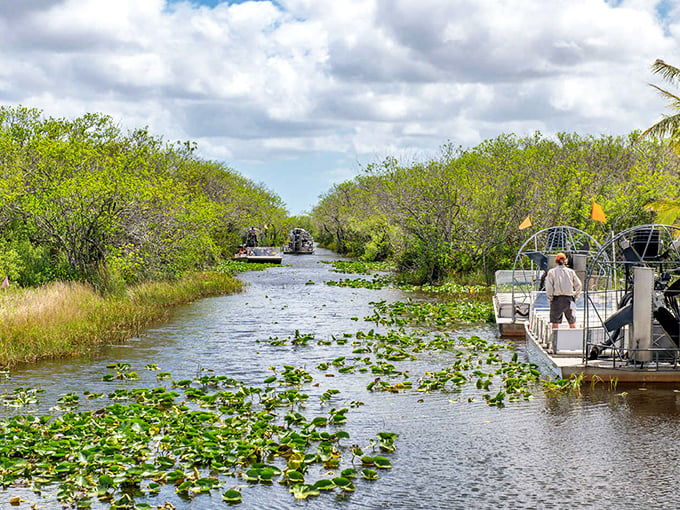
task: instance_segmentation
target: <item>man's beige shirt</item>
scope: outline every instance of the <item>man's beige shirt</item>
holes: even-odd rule
[[[553,297],[561,295],[572,296],[575,300],[581,295],[582,284],[575,271],[565,266],[557,265],[548,271],[545,282],[546,294],[549,301],[552,301]]]

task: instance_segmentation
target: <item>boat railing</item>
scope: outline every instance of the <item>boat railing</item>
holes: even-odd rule
[[[615,345],[606,348],[596,360],[589,360],[587,356],[584,356],[584,360],[585,366],[592,365],[602,367],[604,363],[612,368],[625,368],[633,370],[648,370],[652,369],[661,370],[680,370],[680,348],[666,347],[632,348],[619,347]],[[593,347],[600,347],[601,343],[597,340],[593,341],[589,340],[586,343],[586,353]]]

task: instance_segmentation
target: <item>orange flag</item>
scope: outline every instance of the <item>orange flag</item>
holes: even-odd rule
[[[531,219],[530,221],[530,216],[527,216],[521,223],[518,228],[520,229],[518,230],[523,230],[532,226]]]
[[[600,221],[598,222],[606,223],[606,217],[604,212],[601,206],[597,203],[593,201],[591,211],[591,219],[595,221]]]

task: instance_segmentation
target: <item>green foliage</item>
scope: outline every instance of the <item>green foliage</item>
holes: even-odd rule
[[[194,154],[196,147],[189,143],[168,143],[140,128],[124,134],[109,116],[88,114],[74,120],[45,118],[35,109],[0,107],[0,223],[4,226],[0,248],[0,269],[27,286],[59,278],[78,278],[106,288],[108,282],[134,283],[150,278],[180,277],[187,270],[202,269],[232,255],[240,241],[240,232],[252,224],[267,225],[268,236],[274,239],[281,236],[287,218],[281,199],[262,186],[255,184],[222,165],[197,158]]]
[[[534,230],[562,224],[579,228],[602,240],[613,230],[619,231],[634,225],[653,222],[654,216],[645,206],[659,200],[677,201],[680,181],[677,155],[665,145],[655,142],[639,143],[636,132],[627,137],[581,137],[575,134],[560,133],[551,140],[537,134],[522,138],[505,134],[469,149],[444,145],[438,158],[423,162],[404,164],[392,158],[367,166],[363,175],[333,187],[312,211],[312,219],[321,244],[362,259],[389,259],[396,263],[401,281],[414,284],[433,283],[474,274],[480,282],[491,283],[496,269],[511,267],[518,248],[532,231],[519,231],[518,226],[529,214]],[[606,226],[589,219],[592,201],[597,201],[606,212],[608,220]]]
[[[230,504],[241,503],[243,482],[271,486],[275,483],[288,485],[293,498],[298,499],[319,496],[319,491],[351,492],[357,489],[351,479],[358,475],[353,465],[354,451],[341,445],[341,439],[349,439],[349,433],[342,429],[348,409],[330,409],[328,421],[333,425],[330,431],[316,430],[326,426],[326,420],[305,411],[306,395],[298,392],[278,392],[260,387],[250,387],[240,381],[221,375],[198,375],[192,380],[183,380],[169,388],[162,385],[154,387],[116,388],[112,385],[128,378],[130,366],[109,365],[118,371],[119,378],[109,374],[102,379],[112,384],[106,405],[96,411],[79,409],[80,397],[76,392],[62,395],[52,409],[55,416],[14,415],[0,420],[0,482],[4,488],[30,486],[38,501],[33,506],[85,508],[107,504],[112,508],[170,508],[175,506],[152,503],[164,486],[187,501],[200,494],[209,495],[221,488],[221,499]],[[39,390],[18,388],[11,394],[2,396],[7,406],[22,407],[36,403]],[[395,433],[381,432],[370,444],[380,444],[382,451],[394,452]],[[383,470],[393,467],[389,458],[380,456],[371,457],[373,466]],[[366,469],[361,475],[368,480],[378,479],[377,472]],[[333,477],[333,469],[343,476],[313,480],[323,473]],[[241,483],[228,489],[225,484],[233,485],[235,477]],[[100,394],[93,398],[107,398]]]

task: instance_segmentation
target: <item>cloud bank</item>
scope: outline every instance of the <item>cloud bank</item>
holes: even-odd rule
[[[442,143],[470,146],[503,133],[529,134],[534,133],[624,134],[656,122],[665,110],[664,103],[647,84],[658,81],[648,69],[657,57],[680,66],[680,8],[675,2],[644,0],[296,0],[195,3],[163,0],[23,0],[0,3],[0,104],[38,107],[50,116],[76,117],[90,111],[108,114],[128,128],[148,126],[152,132],[171,140],[195,140],[203,157],[220,161],[279,192],[294,213],[309,207],[333,181],[356,172],[357,162],[378,157],[434,153]],[[303,200],[294,190],[300,185],[310,187]]]

